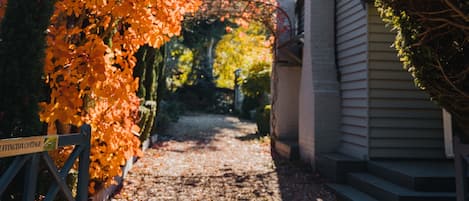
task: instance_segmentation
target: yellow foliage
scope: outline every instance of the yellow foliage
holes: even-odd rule
[[[234,78],[235,80],[234,71],[238,68],[242,70],[242,75],[246,75],[250,67],[258,63],[272,63],[272,51],[273,37],[267,37],[267,29],[260,23],[252,22],[246,27],[240,27],[231,31],[231,32],[223,37],[216,47],[216,55],[214,63],[214,73],[217,77],[216,83],[218,87],[229,88],[234,88]]]
[[[185,84],[191,85],[193,84],[191,81],[190,77],[192,70],[194,57],[193,53],[189,48],[185,48],[182,53],[182,54],[179,58],[179,60],[177,66],[178,72],[176,72],[173,76],[168,78],[169,84],[171,90],[175,90]]]

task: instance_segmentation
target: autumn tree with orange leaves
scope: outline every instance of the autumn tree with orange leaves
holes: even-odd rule
[[[121,175],[121,167],[129,157],[141,154],[139,150],[140,140],[134,135],[141,129],[136,125],[139,103],[136,93],[139,81],[132,75],[136,60],[134,56],[140,46],[146,44],[157,49],[172,37],[179,34],[181,30],[181,24],[186,14],[196,11],[200,6],[202,10],[191,18],[202,19],[204,15],[215,16],[223,20],[229,18],[237,18],[239,24],[248,23],[250,19],[257,19],[270,24],[274,27],[272,9],[276,8],[275,0],[246,0],[242,1],[228,0],[152,0],[107,0],[101,1],[79,0],[54,0],[47,3],[54,3],[54,11],[50,20],[50,24],[45,32],[40,32],[47,36],[47,48],[45,53],[43,74],[41,79],[45,81],[50,89],[50,96],[48,101],[40,103],[40,120],[49,124],[49,133],[55,133],[60,125],[79,126],[86,122],[92,126],[90,177],[90,192],[93,193],[96,188],[110,185],[113,181],[114,176]],[[5,12],[6,0],[0,0],[0,18]],[[25,103],[32,104],[39,99],[24,98]],[[62,150],[61,154],[67,154],[69,150]],[[39,81],[35,79],[31,83]],[[4,117],[0,113],[0,119]],[[36,75],[41,74],[35,71]]]
[[[134,134],[140,130],[136,124],[139,102],[136,92],[138,87],[138,80],[134,78],[132,74],[136,61],[134,55],[140,46],[146,44],[156,48],[162,45],[173,36],[179,34],[181,28],[180,24],[185,14],[196,10],[200,3],[196,0],[130,0],[126,1],[112,0],[106,1],[62,0],[56,2],[55,9],[48,31],[47,45],[44,71],[45,79],[51,90],[49,103],[41,103],[42,111],[40,115],[41,120],[53,125],[57,122],[78,126],[84,123],[90,124],[93,129],[91,142],[90,187],[92,193],[96,187],[110,185],[113,181],[114,176],[121,175],[121,167],[130,157],[141,154],[139,150],[140,141]]]

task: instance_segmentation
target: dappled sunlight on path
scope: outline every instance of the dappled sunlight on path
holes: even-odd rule
[[[274,160],[271,154],[269,138],[255,135],[256,127],[254,123],[239,121],[237,118],[219,115],[195,115],[182,116],[177,124],[171,126],[154,146],[146,152],[144,157],[139,160],[126,178],[122,189],[111,199],[116,201],[127,200],[256,200],[316,200],[317,195],[327,196],[314,181],[311,171],[301,167],[294,166],[287,162],[279,159]]]

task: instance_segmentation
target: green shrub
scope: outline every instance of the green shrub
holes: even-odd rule
[[[215,98],[216,96],[215,102],[213,105],[209,106],[207,111],[211,113],[220,114],[229,114],[233,113],[234,93],[234,91],[230,89],[224,88],[216,88],[215,92]]]
[[[184,104],[187,109],[193,111],[202,111],[207,112],[207,110],[216,104],[217,99],[216,92],[216,88],[214,84],[207,81],[200,81],[193,85],[188,85],[186,84],[179,88],[174,94],[177,98],[176,100]]]
[[[169,114],[165,113],[159,113],[157,116],[156,120],[155,129],[157,132],[161,132],[168,128],[169,126],[173,121],[170,116]]]
[[[271,105],[266,105],[263,107],[261,107],[257,109],[256,114],[256,122],[259,134],[265,135],[270,133],[270,119]]]
[[[443,0],[376,0],[375,5],[384,21],[398,32],[396,38],[394,45],[397,50],[405,69],[411,73],[417,86],[428,93],[432,99],[452,114],[457,124],[464,130],[466,139],[469,139],[469,27],[467,22],[469,10],[469,1]]]
[[[137,59],[136,65],[134,69],[134,76],[139,78],[139,88],[137,94],[140,98],[142,100],[142,104],[139,108],[139,115],[140,119],[138,123],[139,127],[141,128],[139,137],[142,142],[149,138],[151,134],[156,116],[158,107],[158,95],[159,87],[163,87],[165,86],[160,86],[158,80],[161,74],[164,67],[164,49],[158,49],[145,45],[140,48],[135,55]]]
[[[50,18],[53,12],[53,5],[54,1],[44,1],[14,0],[9,2],[0,25],[0,139],[15,137],[22,137],[45,134],[42,123],[40,122],[38,112],[39,110],[38,103],[45,100],[48,96],[47,92],[43,92],[44,81],[42,77],[43,72],[46,43],[46,31],[50,23]],[[23,192],[23,178],[26,174],[21,169],[18,175],[4,192],[0,194],[0,200],[20,199]],[[12,162],[13,158],[0,158],[0,175],[2,175]],[[3,5],[7,1],[2,1]]]
[[[142,142],[149,138],[151,134],[154,122],[156,118],[157,110],[157,108],[156,101],[145,101],[145,103],[141,106],[139,108],[140,117],[139,126],[141,129],[140,133],[140,137],[139,137]]]
[[[262,96],[266,93],[270,93],[270,83],[271,65],[267,63],[258,63],[253,65],[252,65],[249,70],[248,75],[243,81],[241,89],[243,94],[248,97],[258,97]]]
[[[270,83],[271,65],[267,63],[257,63],[249,67],[248,76],[242,81],[241,90],[242,94],[243,92],[244,97],[241,108],[241,113],[240,117],[245,118],[251,119],[251,111],[256,110],[260,107],[263,109],[264,105],[269,104],[268,95],[270,92]],[[253,117],[254,119],[257,117]]]
[[[250,119],[250,111],[254,110],[260,106],[260,104],[258,100],[256,98],[252,97],[245,96],[242,102],[241,108],[241,112],[240,117],[243,118]]]
[[[44,60],[46,43],[46,31],[50,23],[50,17],[53,11],[53,1],[39,1],[15,0],[8,2],[3,20],[0,25],[0,111],[0,138],[21,137],[44,134],[42,128],[38,113],[39,109],[38,104],[44,96],[41,86],[44,86],[44,82],[41,77],[44,64]]]
[[[159,132],[160,132],[168,128],[171,123],[177,122],[179,118],[185,111],[184,105],[183,104],[176,101],[161,101],[160,103],[160,107],[157,113],[156,120],[156,124],[154,124],[154,126],[153,130]]]

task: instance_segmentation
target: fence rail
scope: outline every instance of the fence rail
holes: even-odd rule
[[[31,137],[6,139],[0,140],[0,159],[2,158],[15,156],[14,160],[0,177],[0,199],[2,198],[8,186],[24,166],[25,172],[23,194],[23,200],[28,201],[35,200],[38,176],[39,172],[39,162],[42,160],[54,180],[43,200],[52,201],[60,190],[68,201],[86,201],[88,198],[89,166],[91,127],[88,125],[83,125],[80,130],[80,133],[69,134],[48,136],[37,136]],[[66,161],[63,167],[58,169],[47,151],[70,145],[75,145],[74,149]],[[66,183],[66,178],[73,165],[78,158],[78,175],[77,196],[73,199],[72,192]]]

